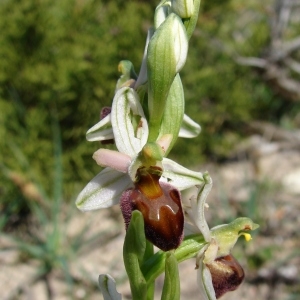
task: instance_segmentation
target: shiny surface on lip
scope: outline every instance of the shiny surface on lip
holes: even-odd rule
[[[184,217],[181,202],[180,192],[170,184],[159,181],[160,175],[148,173],[138,174],[139,179],[136,183],[135,188],[125,191],[121,198],[121,208],[126,226],[128,226],[130,221],[132,210],[138,209],[143,215],[145,226],[145,234],[148,240],[152,242],[156,246],[165,251],[178,248],[183,238],[183,231]]]
[[[244,278],[244,272],[241,266],[235,258],[231,254],[223,257],[218,258],[210,264],[206,264],[209,269],[212,277],[212,281],[216,296],[217,299],[226,293],[230,291],[235,291],[242,282]]]

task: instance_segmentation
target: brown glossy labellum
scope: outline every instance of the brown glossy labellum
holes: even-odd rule
[[[134,188],[127,190],[122,194],[120,204],[126,227],[126,230],[130,222],[131,216],[133,210],[139,210],[143,215],[145,227],[145,234],[147,239],[159,248],[165,251],[178,248],[183,238],[183,233],[184,217],[181,202],[180,192],[170,184],[159,181],[160,177],[154,167],[152,170],[144,171],[138,170],[137,175],[138,180],[137,181]]]
[[[212,277],[212,281],[216,296],[217,300],[219,298],[227,292],[236,290],[242,282],[244,278],[244,273],[243,269],[236,259],[232,255],[228,255],[223,257],[218,258],[211,263],[206,265],[210,271]]]

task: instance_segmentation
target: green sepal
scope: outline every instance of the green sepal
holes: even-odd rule
[[[191,17],[182,20],[187,32],[188,39],[190,39],[193,33],[197,23],[201,0],[194,0],[194,11]]]
[[[196,256],[199,251],[207,244],[201,234],[191,235],[187,236],[178,248],[173,252],[178,262],[179,263],[186,260]],[[164,272],[165,266],[166,252],[162,251],[157,251],[153,256],[143,263],[141,267],[142,272],[147,283],[148,284],[152,283],[158,276]]]
[[[123,251],[123,256],[125,268],[129,279],[131,290],[133,300],[147,300],[147,284],[140,267],[143,261],[146,249],[146,240],[144,230],[144,222],[142,214],[138,211],[133,211],[130,223],[127,230],[124,242]]]
[[[184,95],[182,83],[179,74],[177,74],[172,84],[168,95],[164,112],[160,129],[158,138],[166,134],[172,134],[172,140],[165,154],[166,157],[174,145],[178,137],[183,118],[184,114]]]
[[[170,252],[166,254],[165,265],[165,276],[163,288],[161,298],[161,300],[179,300],[180,298],[180,281],[178,267],[178,263],[176,258],[173,252]]]

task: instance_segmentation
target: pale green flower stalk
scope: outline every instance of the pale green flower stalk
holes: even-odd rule
[[[155,10],[154,27],[149,29],[139,74],[137,75],[131,62],[125,60],[120,62],[119,69],[122,75],[117,82],[111,108],[103,108],[100,121],[87,132],[87,139],[91,141],[114,142],[117,150],[101,148],[94,153],[93,157],[98,165],[105,167],[97,176],[92,179],[77,197],[76,204],[80,210],[87,211],[109,207],[119,203],[124,219],[126,230],[123,251],[124,264],[129,280],[133,300],[154,300],[155,279],[162,273],[166,273],[161,299],[166,300],[180,299],[180,282],[177,264],[187,259],[195,258],[196,274],[201,299],[217,299],[225,293],[236,289],[243,279],[244,275],[243,269],[233,257],[231,251],[239,236],[244,235],[247,241],[252,237],[246,232],[259,227],[248,218],[240,218],[229,224],[225,224],[209,229],[205,216],[206,200],[212,187],[212,180],[208,174],[192,171],[167,158],[178,137],[193,138],[200,134],[200,126],[184,114],[184,92],[179,73],[184,66],[188,51],[188,43],[197,22],[200,0],[162,0]],[[99,278],[99,286],[105,300],[120,300],[123,296],[118,293],[114,279],[109,274],[101,274]],[[194,192],[190,199],[183,199],[180,192],[188,189]],[[153,244],[160,249],[155,254]]]

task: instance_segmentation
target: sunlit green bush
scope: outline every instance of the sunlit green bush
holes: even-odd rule
[[[62,160],[64,196],[67,199],[73,198],[86,182],[100,169],[90,157],[96,149],[98,144],[85,142],[85,132],[98,121],[100,108],[110,103],[114,93],[115,84],[118,77],[117,67],[120,60],[125,59],[132,60],[138,72],[147,31],[152,23],[152,9],[158,1],[115,1],[63,0],[59,1],[41,0],[7,0],[0,2],[0,122],[1,182],[6,183],[0,190],[2,208],[9,209],[10,205],[24,201],[24,197],[20,197],[13,192],[16,185],[8,176],[9,171],[17,172],[50,194],[55,180],[53,159],[57,137],[54,129],[56,122],[59,126],[63,151]],[[172,155],[189,164],[193,164],[193,156],[224,158],[243,135],[243,124],[255,118],[265,117],[266,112],[278,111],[281,106],[280,102],[251,69],[237,65],[221,46],[235,47],[230,38],[230,33],[236,24],[232,21],[242,6],[235,1],[215,1],[205,5],[192,40],[188,61],[182,73],[187,103],[186,112],[202,125],[203,131],[196,141],[178,141]],[[251,48],[248,52],[253,54],[258,53],[267,41],[267,30],[262,20],[259,28],[254,26],[253,30],[256,34],[251,41]]]

